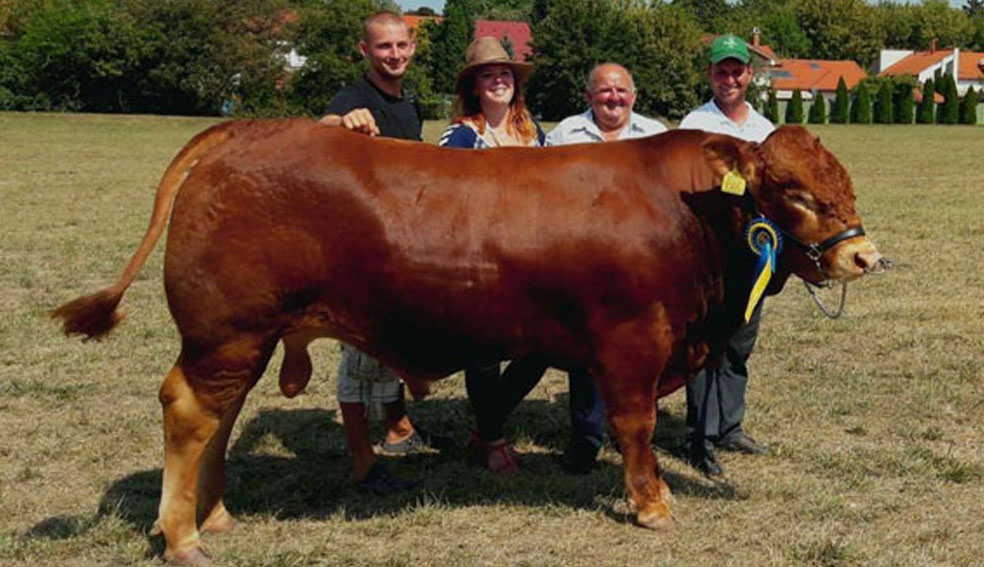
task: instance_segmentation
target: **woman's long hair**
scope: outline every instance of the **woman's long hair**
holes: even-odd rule
[[[479,66],[460,81],[458,92],[452,107],[452,124],[468,121],[475,125],[480,135],[484,135],[487,122],[484,116],[479,99],[475,92],[475,80],[477,73]],[[510,116],[507,125],[507,132],[511,135],[518,135],[523,144],[527,144],[537,136],[536,128],[531,115],[527,109],[522,89],[517,80],[516,73],[510,68],[514,82],[514,94],[510,105]]]

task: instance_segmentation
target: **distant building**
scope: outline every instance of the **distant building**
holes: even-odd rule
[[[772,89],[776,91],[777,100],[790,100],[794,91],[799,89],[804,100],[813,100],[822,95],[828,103],[834,101],[839,80],[843,77],[846,87],[850,90],[868,75],[854,60],[825,60],[781,59],[779,65],[768,71]]]
[[[934,40],[929,51],[918,51],[898,49],[885,49],[881,51],[873,70],[878,76],[900,76],[907,75],[914,76],[921,84],[939,74],[952,76],[956,82],[958,94],[962,97],[972,85],[977,91],[984,87],[984,53],[978,52],[962,51],[958,48],[937,49]]]
[[[531,33],[528,23],[524,22],[487,20],[476,20],[474,38],[487,37],[494,37],[503,43],[507,37],[512,46],[514,58],[518,61],[526,61],[532,54],[532,49],[530,45]]]

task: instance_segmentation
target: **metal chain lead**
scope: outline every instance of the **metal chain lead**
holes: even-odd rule
[[[814,302],[822,313],[829,318],[834,319],[838,318],[842,315],[846,301],[846,297],[847,283],[841,283],[842,289],[839,306],[836,312],[832,312],[826,308],[819,296],[816,292],[814,288],[825,287],[829,288],[833,285],[820,286],[811,284],[805,280],[802,280],[805,287],[811,296]]]

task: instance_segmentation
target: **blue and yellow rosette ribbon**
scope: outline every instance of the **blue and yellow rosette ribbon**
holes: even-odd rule
[[[753,277],[753,283],[744,316],[745,322],[749,321],[755,308],[761,299],[777,266],[777,259],[782,247],[781,232],[773,223],[763,217],[759,217],[750,221],[746,227],[745,235],[748,246],[758,257]]]

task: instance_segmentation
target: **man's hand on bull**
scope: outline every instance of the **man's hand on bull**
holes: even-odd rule
[[[325,116],[319,121],[323,124],[331,126],[336,126],[341,125],[351,130],[372,136],[376,136],[381,133],[370,111],[364,108],[359,108],[353,110],[342,116],[331,114]]]

